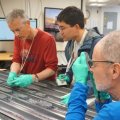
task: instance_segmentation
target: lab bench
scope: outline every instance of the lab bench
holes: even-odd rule
[[[5,120],[64,120],[67,109],[68,108],[64,105],[60,104],[60,97],[70,92],[71,89],[67,87],[58,87],[55,82],[56,81],[51,81],[45,80],[40,82],[34,83],[30,86],[26,88],[20,88],[16,87],[12,88],[8,86],[7,87],[6,80],[9,72],[7,71],[0,71],[0,119]],[[91,120],[95,114],[95,111],[93,105],[90,104],[88,111],[86,114],[86,120]]]

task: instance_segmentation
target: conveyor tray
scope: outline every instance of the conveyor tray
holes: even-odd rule
[[[8,72],[3,72],[5,71],[1,72],[0,73],[0,120],[63,120],[65,119],[65,115],[67,110],[66,106],[60,104],[60,97],[70,92],[70,88],[64,87],[57,87],[55,81],[47,81],[47,80],[39,82],[40,83],[35,83],[30,86],[26,88],[10,88],[10,87],[6,85],[6,81],[8,74]],[[94,106],[92,105],[90,105],[88,110],[86,114],[86,120],[91,120],[95,114]]]

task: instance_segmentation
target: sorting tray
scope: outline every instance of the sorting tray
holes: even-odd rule
[[[66,87],[58,87],[55,82],[56,81],[50,81],[46,80],[36,83],[35,83],[30,86],[26,88],[22,88],[16,87],[12,88],[8,86],[7,86],[6,82],[8,75],[9,72],[7,71],[0,71],[0,120],[64,120],[67,109],[68,108],[64,105],[60,104],[60,97],[70,92],[71,90],[70,88]],[[88,110],[86,114],[86,120],[90,120],[94,118],[92,117],[96,114],[95,111],[93,104],[90,104],[88,108]]]

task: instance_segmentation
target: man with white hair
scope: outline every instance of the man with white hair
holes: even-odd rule
[[[11,66],[11,70],[8,77],[7,82],[8,85],[12,87],[14,86],[25,87],[29,86],[30,85],[35,81],[39,81],[47,79],[52,80],[56,79],[55,78],[55,73],[57,69],[57,62],[58,64],[57,56],[55,40],[52,35],[49,34],[36,28],[37,29],[33,29],[30,25],[30,23],[29,19],[25,13],[24,10],[19,9],[15,9],[9,13],[6,19],[9,27],[14,33],[15,35],[14,45],[14,49],[13,62]],[[22,74],[24,75],[19,75],[20,72],[24,73]]]
[[[86,98],[88,89],[87,82],[87,76],[89,72],[92,72],[95,79],[94,78],[95,81],[96,89],[100,91],[105,91],[109,92],[116,101],[114,102],[109,103],[103,106],[101,110],[99,112],[95,117],[94,120],[118,120],[120,117],[120,50],[120,31],[115,31],[113,32],[112,32],[107,35],[97,43],[94,49],[92,57],[92,60],[88,60],[89,67],[88,67],[86,59],[86,56],[84,52],[82,52],[80,57],[76,60],[72,67],[73,72],[75,77],[75,82],[76,82],[73,89],[72,90],[70,98],[68,105],[68,111],[66,115],[66,120],[84,120],[85,118],[85,114],[87,109]]]

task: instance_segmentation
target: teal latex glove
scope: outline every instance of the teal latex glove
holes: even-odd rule
[[[73,73],[75,78],[75,82],[79,82],[83,84],[86,84],[87,83],[88,71],[88,66],[86,62],[86,53],[85,52],[81,52],[81,53],[80,57],[77,58],[72,67]]]
[[[60,98],[61,100],[61,102],[59,103],[66,105],[67,105],[70,97],[70,93],[69,93],[65,95]]]
[[[32,76],[31,74],[27,74],[25,75],[20,75],[20,76],[15,78],[13,82],[15,86],[24,87],[26,87],[33,83]]]
[[[90,72],[89,71],[91,81],[92,81],[94,92],[94,96],[99,100],[105,100],[110,99],[110,97],[109,93],[102,91],[97,91],[96,86],[94,80],[93,74]]]
[[[70,80],[68,76],[64,74],[60,74],[57,78],[59,80],[63,80],[67,82],[70,82]]]
[[[11,82],[13,82],[15,77],[17,77],[17,76],[16,72],[10,72],[8,76],[7,81],[8,86],[14,87],[13,86],[15,85]]]

